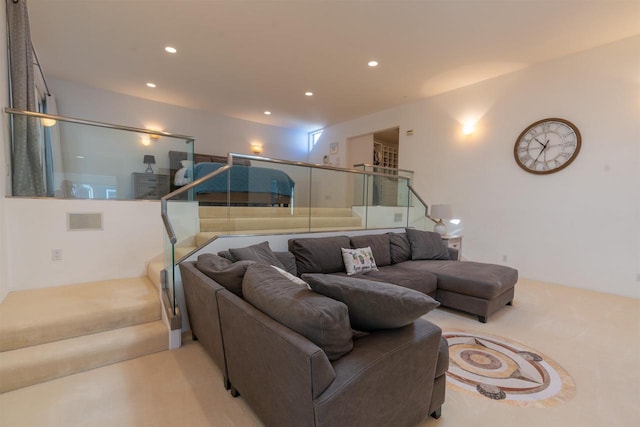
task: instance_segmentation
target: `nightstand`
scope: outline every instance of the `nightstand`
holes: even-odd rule
[[[458,252],[458,257],[457,261],[461,259],[462,237],[464,236],[460,235],[454,235],[456,236],[444,235],[446,236],[442,236],[443,241],[444,241],[447,246],[447,247],[456,249]]]
[[[169,175],[162,174],[142,173],[132,173],[133,191],[133,198],[136,199],[158,200],[163,196],[169,193]]]

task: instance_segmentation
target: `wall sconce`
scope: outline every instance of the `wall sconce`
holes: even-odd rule
[[[251,143],[251,149],[252,153],[257,155],[262,154],[263,150],[263,145],[260,143]]]
[[[474,131],[474,124],[468,123],[463,126],[462,133],[465,135],[471,135]]]
[[[153,170],[151,165],[156,163],[155,160],[155,156],[153,155],[144,155],[143,162],[145,164],[147,164],[147,168],[145,171],[145,173],[153,173]]]
[[[51,127],[53,126],[58,122],[54,119],[48,118],[41,118],[41,122],[44,127]]]

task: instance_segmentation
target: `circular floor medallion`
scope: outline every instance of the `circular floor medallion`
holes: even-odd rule
[[[571,399],[575,394],[575,383],[568,373],[555,362],[537,351],[516,342],[504,338],[483,333],[459,330],[450,330],[442,332],[449,345],[450,364],[447,373],[447,383],[455,389],[518,406],[548,406]]]

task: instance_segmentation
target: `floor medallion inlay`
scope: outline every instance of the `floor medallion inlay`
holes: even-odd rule
[[[517,406],[532,406],[545,407],[569,400],[575,395],[575,383],[569,374],[555,362],[541,353],[516,342],[504,338],[483,333],[459,330],[450,330],[442,332],[449,345],[450,364],[447,373],[447,382],[452,388]]]

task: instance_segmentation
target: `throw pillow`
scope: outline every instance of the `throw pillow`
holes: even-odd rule
[[[346,269],[347,275],[361,274],[370,271],[378,271],[373,255],[372,251],[370,247],[364,247],[366,248],[349,249],[345,248],[341,248],[343,260]]]
[[[282,269],[286,269],[271,249],[267,240],[263,242],[251,246],[240,248],[232,248],[228,250],[234,258],[235,261],[242,260],[250,260],[276,266]]]
[[[310,289],[309,285],[304,281],[296,276],[293,275],[286,271],[275,266],[270,266],[273,268],[285,277],[295,284],[305,287],[309,289]]]
[[[409,324],[421,316],[427,313],[440,304],[429,296],[414,290],[391,284],[356,278],[342,276],[318,274],[304,274],[302,277],[314,291],[344,303],[348,306],[349,317],[352,327],[358,330],[369,331],[380,329],[388,329],[401,327]]]
[[[295,256],[291,252],[287,251],[274,251],[275,255],[284,266],[286,271],[295,276],[297,276],[297,272],[296,261]]]
[[[389,233],[391,263],[394,264],[403,262],[411,259],[411,248],[410,243],[407,237],[406,233]]]
[[[229,260],[213,254],[203,254],[197,257],[196,268],[209,277],[236,295],[242,298],[242,284],[243,278],[248,266],[256,262],[253,261],[242,261],[234,263]]]
[[[450,260],[449,252],[439,233],[406,228],[406,234],[411,246],[411,260]]]
[[[330,360],[335,360],[353,349],[352,332],[347,307],[343,303],[314,292],[305,287],[295,284],[274,269],[264,264],[256,263],[248,267],[243,282],[243,292],[245,300],[264,313],[285,326],[305,337],[324,351]]]

